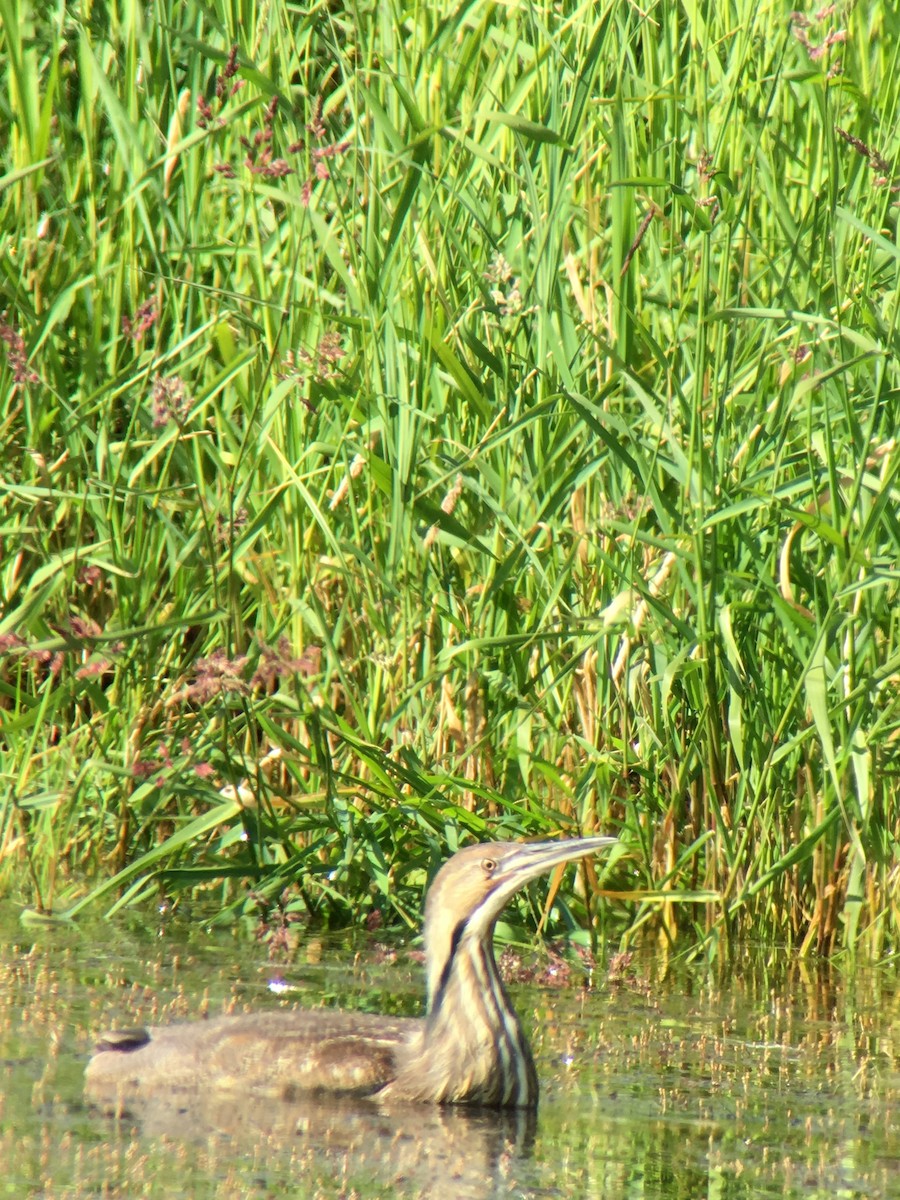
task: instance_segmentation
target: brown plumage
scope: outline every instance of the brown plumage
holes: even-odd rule
[[[127,1030],[103,1036],[87,1068],[87,1090],[95,1100],[119,1104],[146,1089],[227,1088],[288,1098],[312,1092],[373,1097],[380,1102],[413,1101],[530,1108],[538,1102],[538,1083],[531,1052],[493,958],[493,932],[497,919],[511,896],[531,879],[557,866],[596,852],[616,842],[614,838],[592,837],[558,842],[480,844],[460,850],[440,869],[427,896],[424,940],[426,953],[427,1007],[425,1018],[401,1018],[323,1010],[261,1012],[143,1030]]]

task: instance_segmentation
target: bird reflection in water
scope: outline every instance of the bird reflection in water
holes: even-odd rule
[[[312,1195],[314,1183],[328,1184],[321,1195],[377,1194],[427,1197],[431,1200],[474,1200],[516,1194],[515,1184],[533,1170],[532,1156],[537,1120],[536,1108],[491,1110],[464,1105],[377,1105],[366,1099],[307,1093],[292,1101],[213,1089],[154,1089],[132,1093],[118,1129],[134,1121],[136,1161],[146,1161],[148,1143],[190,1145],[196,1171],[216,1178],[229,1176],[235,1155],[252,1155],[274,1194],[280,1191],[279,1181],[303,1181],[303,1195]],[[334,1181],[340,1181],[340,1192],[333,1191]]]

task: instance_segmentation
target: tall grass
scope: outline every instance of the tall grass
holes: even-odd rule
[[[438,5],[230,3],[0,3],[3,368],[2,666],[3,880],[28,903],[72,911],[101,899],[108,908],[196,885],[217,889],[224,912],[263,896],[344,920],[381,911],[414,922],[427,872],[460,839],[619,829],[629,853],[596,866],[611,902],[596,909],[607,933],[699,938],[710,950],[748,933],[820,950],[898,948],[899,500],[898,14],[875,1],[797,16],[781,3]]]

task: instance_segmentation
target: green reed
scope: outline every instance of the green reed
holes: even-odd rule
[[[336,920],[391,913],[412,924],[428,872],[461,838],[620,830],[626,848],[586,880],[614,895],[596,910],[604,932],[700,941],[709,951],[747,932],[820,950],[896,948],[898,928],[898,452],[897,14],[875,2],[797,17],[779,3],[435,6],[202,4],[0,3],[3,412],[1,867],[6,886],[29,904],[71,912],[100,899],[107,908],[190,887],[218,888],[224,913],[265,896]]]

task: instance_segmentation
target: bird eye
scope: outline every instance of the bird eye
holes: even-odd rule
[[[482,869],[486,875],[492,875],[496,869],[497,865],[496,860],[489,858],[482,859]]]

